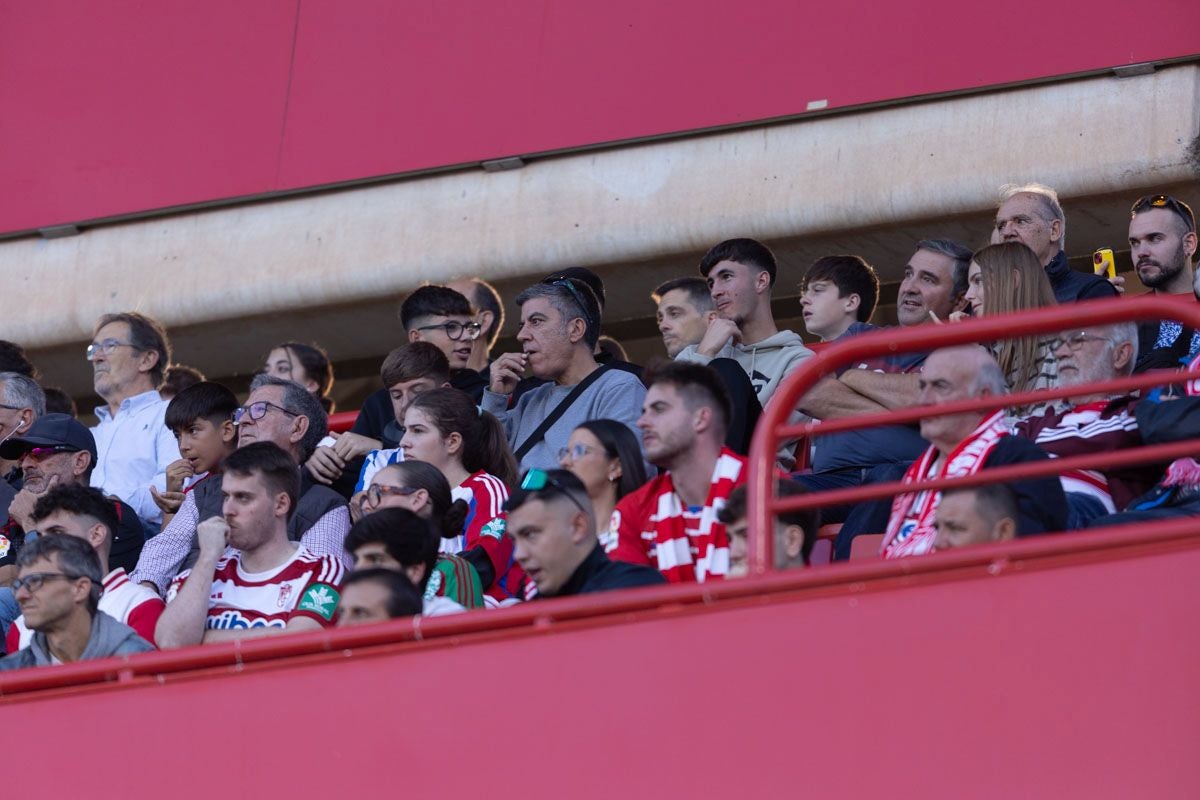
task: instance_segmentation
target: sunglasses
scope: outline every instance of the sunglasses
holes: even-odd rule
[[[68,452],[68,453],[79,452],[78,448],[62,445],[35,447],[23,452],[22,457],[29,457],[36,461],[40,461],[54,454]]]
[[[550,492],[557,492],[566,496],[587,517],[592,513],[587,510],[577,498],[572,490],[543,470],[534,468],[528,471],[522,480],[520,487],[524,491],[533,493]],[[518,503],[509,509],[513,511],[523,503]]]
[[[1135,216],[1139,213],[1153,209],[1167,209],[1181,218],[1187,227],[1188,232],[1194,232],[1196,228],[1195,217],[1191,208],[1186,204],[1168,195],[1162,194],[1144,196],[1136,201],[1131,208],[1131,216]]]
[[[545,282],[550,285],[555,286],[560,286],[566,288],[583,313],[584,320],[590,325],[595,324],[596,321],[589,305],[585,302],[584,297],[579,288],[575,284],[578,282],[574,279],[564,278]],[[588,294],[595,298],[595,293],[588,285],[582,284]]]
[[[253,421],[258,421],[264,418],[270,409],[274,409],[295,418],[301,415],[296,412],[294,412],[268,401],[258,401],[248,405],[235,409],[233,416],[233,424],[238,425],[243,423],[247,416]]]

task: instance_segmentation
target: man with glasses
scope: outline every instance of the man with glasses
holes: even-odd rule
[[[1115,452],[1142,445],[1142,440],[1136,415],[1137,398],[1127,393],[1091,392],[1070,397],[1039,415],[1022,419],[1015,427],[1015,435],[1028,439],[1054,458],[1095,453]],[[1103,326],[1089,326],[1062,332],[1052,346],[1058,367],[1058,383],[1067,387],[1117,379],[1130,375],[1138,356],[1138,330],[1134,322],[1121,322]],[[1162,474],[1163,464],[1140,464],[1112,469],[1072,470],[1063,473],[1060,478],[1068,503],[1068,525],[1070,529],[1082,528],[1092,519],[1121,510],[1132,500],[1150,489]]]
[[[56,486],[88,485],[96,459],[97,448],[92,433],[82,423],[64,414],[47,414],[38,419],[24,435],[12,438],[0,445],[0,456],[18,462],[24,476],[24,485],[10,504],[7,522],[0,531],[12,542],[13,549],[18,552],[28,532],[35,527],[34,512],[37,502]],[[118,521],[108,558],[113,568],[132,569],[137,562],[145,540],[142,522],[132,507],[115,496],[109,500]],[[6,582],[5,575],[15,563],[16,552],[10,552],[7,557],[0,558],[0,583]]]
[[[1001,201],[996,214],[992,236],[992,243],[1004,241],[1020,241],[1030,247],[1043,265],[1058,303],[1071,303],[1076,301],[1118,296],[1117,289],[1109,281],[1089,273],[1079,272],[1071,269],[1065,252],[1065,214],[1054,189],[1037,183],[1022,185],[1009,185],[1001,188]]]
[[[98,609],[103,586],[101,567],[95,552],[87,541],[63,534],[47,534],[30,543],[22,552],[18,560],[20,572],[12,586],[26,624],[33,634],[27,647],[0,660],[0,670],[59,664],[146,652],[155,649],[130,627],[117,621]]]
[[[523,351],[500,355],[491,366],[489,390],[485,390],[481,407],[501,420],[511,447],[522,467],[550,469],[557,465],[557,451],[566,445],[573,429],[588,419],[611,418],[636,431],[635,424],[646,391],[636,375],[612,365],[600,366],[594,352],[600,329],[600,303],[594,291],[583,281],[567,278],[538,283],[524,290],[516,299],[521,311],[521,326],[516,337]],[[510,398],[526,371],[549,382],[524,392],[510,409]]]
[[[1191,264],[1197,250],[1197,234],[1194,214],[1188,205],[1170,196],[1160,194],[1142,197],[1132,205],[1128,234],[1132,260],[1142,283],[1156,295],[1166,296],[1194,294],[1200,300],[1200,288],[1194,286],[1198,277]],[[1200,333],[1174,320],[1154,320],[1139,323],[1139,355],[1134,371],[1141,372],[1151,369],[1177,369],[1188,360],[1188,355],[1200,349]]]
[[[566,470],[548,470],[532,469],[526,475],[520,487],[512,492],[505,505],[508,516],[508,531],[514,538],[516,560],[537,587],[539,597],[558,597],[666,583],[661,574],[654,568],[609,560],[598,540],[593,510],[585,487],[576,475]]]
[[[95,391],[106,403],[94,409],[99,422],[93,429],[98,455],[92,475],[92,485],[119,497],[130,505],[152,530],[156,530],[163,516],[148,488],[153,484],[161,493],[166,487],[165,469],[180,458],[176,437],[163,425],[167,403],[157,394],[171,355],[167,334],[159,322],[145,315],[131,312],[105,315],[98,321],[86,355],[92,366]]]
[[[446,355],[451,371],[451,385],[469,394],[478,402],[487,383],[486,373],[468,368],[474,351],[474,344],[482,334],[482,325],[476,320],[474,310],[465,296],[445,286],[427,285],[419,288],[407,297],[401,306],[400,318],[409,342],[426,341],[436,346]]]
[[[327,417],[318,399],[299,384],[260,373],[254,380],[246,404],[235,412],[239,450],[254,442],[269,442],[275,444],[299,463],[303,463],[327,431]],[[147,583],[162,593],[181,569],[192,566],[200,554],[196,528],[201,521],[221,515],[223,479],[202,481],[188,494],[175,516],[162,532],[149,540],[132,576],[133,580]],[[301,543],[313,554],[345,558],[342,542],[351,524],[345,498],[328,487],[315,482],[307,471],[303,471],[300,494],[286,527],[290,538]]]

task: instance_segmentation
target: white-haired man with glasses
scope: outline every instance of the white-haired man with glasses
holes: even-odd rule
[[[94,390],[106,403],[94,409],[99,423],[92,429],[98,454],[90,484],[120,498],[131,506],[153,532],[162,522],[162,513],[149,490],[152,484],[161,492],[166,490],[166,467],[181,458],[174,434],[164,424],[167,402],[160,397],[157,391],[170,360],[171,351],[165,328],[153,318],[134,312],[104,315],[98,322],[85,355],[93,368]]]
[[[95,552],[88,541],[64,534],[47,534],[26,545],[18,559],[19,574],[12,587],[28,628],[34,632],[28,646],[0,660],[0,670],[59,664],[146,652],[155,649],[132,629],[97,609],[103,587],[101,566]]]
[[[253,381],[247,403],[234,412],[234,423],[238,428],[238,449],[255,442],[272,442],[300,463],[308,458],[327,431],[327,416],[319,401],[300,384],[260,373]],[[162,594],[181,569],[190,568],[199,556],[199,544],[196,538],[197,525],[204,520],[221,515],[222,481],[205,480],[188,494],[176,515],[160,534],[148,540],[132,576],[133,580],[150,584]],[[300,497],[287,525],[289,537],[317,556],[332,555],[349,562],[342,545],[351,522],[346,500],[335,491],[314,481],[306,469],[302,474]]]
[[[609,560],[598,540],[593,510],[585,487],[578,477],[565,469],[548,470],[532,469],[525,476],[520,487],[512,492],[505,506],[508,516],[508,531],[515,541],[514,556],[538,590],[538,597],[558,597],[665,583],[663,576],[651,567]]]
[[[641,381],[632,373],[597,362],[594,351],[599,336],[601,316],[600,303],[594,291],[582,279],[550,279],[527,288],[515,299],[521,310],[521,326],[516,337],[523,351],[502,354],[491,365],[489,388],[484,392],[482,408],[500,419],[514,453],[523,468],[553,469],[558,464],[557,451],[566,446],[572,431],[583,421],[601,418],[615,419],[636,433],[636,423],[646,393]],[[511,395],[526,371],[549,382],[521,394],[512,409],[508,408]]]

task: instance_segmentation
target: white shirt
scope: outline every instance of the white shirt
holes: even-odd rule
[[[111,415],[107,405],[94,408],[99,424],[91,429],[95,439],[98,455],[97,463],[91,477],[91,485],[119,498],[131,506],[145,523],[159,524],[163,513],[154,502],[148,487],[152,484],[161,492],[165,490],[165,468],[181,457],[174,434],[163,424],[168,401],[162,400],[156,391],[148,391],[122,401],[115,416]]]

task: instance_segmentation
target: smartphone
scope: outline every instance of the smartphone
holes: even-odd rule
[[[1095,275],[1103,275],[1110,279],[1116,276],[1115,262],[1112,249],[1108,248],[1102,248],[1096,250],[1093,255],[1094,271]]]

